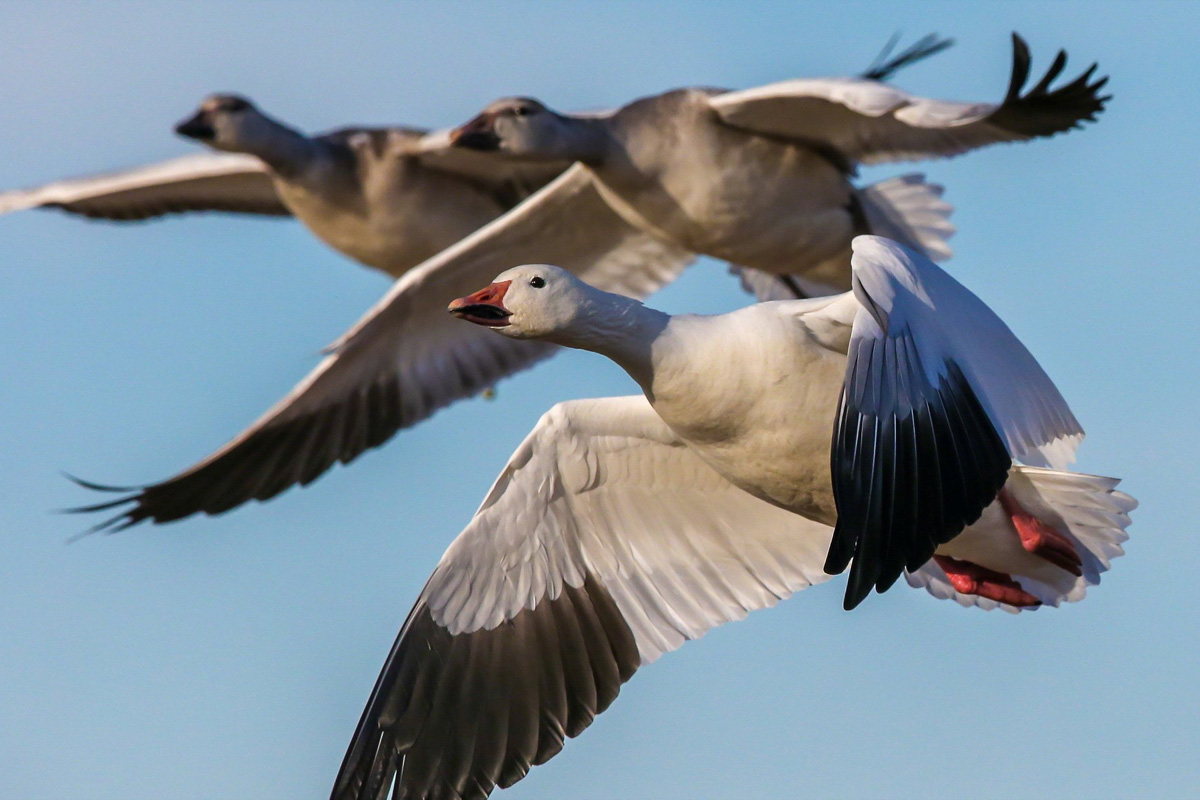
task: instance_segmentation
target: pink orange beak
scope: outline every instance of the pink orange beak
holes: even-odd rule
[[[512,313],[503,305],[502,301],[511,283],[511,279],[494,283],[472,294],[455,300],[448,305],[448,312],[461,319],[487,327],[504,327],[509,324],[508,319]]]

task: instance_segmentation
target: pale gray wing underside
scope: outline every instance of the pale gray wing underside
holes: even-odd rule
[[[52,183],[38,188],[0,193],[0,214],[31,208],[54,208],[96,219],[119,221],[137,221],[174,213],[209,211],[290,217],[290,211],[281,203],[265,165],[255,157],[241,154],[201,153],[119,172]]]

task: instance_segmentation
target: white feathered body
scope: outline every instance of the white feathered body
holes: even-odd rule
[[[846,362],[845,354],[822,343],[804,321],[807,314],[829,306],[829,299],[810,301],[789,301],[758,304],[721,317],[675,316],[653,345],[651,377],[644,389],[657,413],[702,459],[737,486],[773,504],[829,525],[836,519],[829,472],[831,435]],[[844,297],[839,302],[855,302]]]
[[[854,224],[849,208],[855,191],[845,175],[831,160],[808,147],[735,129],[721,123],[706,100],[710,93],[690,88],[630,104],[619,111],[607,126],[612,143],[602,164],[594,168],[604,197],[629,223],[704,254],[769,272],[803,274],[806,278],[843,286]]]
[[[502,214],[506,209],[496,198],[455,175],[427,168],[405,152],[411,138],[400,132],[390,132],[382,148],[366,133],[350,137],[348,150],[329,158],[314,159],[300,173],[283,177],[273,174],[275,186],[284,204],[323,242],[349,257],[397,277]]]

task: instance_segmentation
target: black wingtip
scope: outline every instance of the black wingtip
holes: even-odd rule
[[[110,493],[122,493],[120,497],[98,503],[58,509],[56,513],[73,514],[86,514],[115,509],[132,504],[131,508],[123,509],[120,513],[68,538],[67,543],[73,543],[96,533],[112,534],[126,529],[143,520],[145,516],[139,512],[138,502],[141,498],[145,487],[120,487],[95,483],[62,471],[63,476],[77,485],[88,490]]]
[[[952,46],[955,41],[951,38],[943,38],[935,33],[928,34],[892,58],[891,52],[900,39],[900,33],[896,32],[860,77],[871,80],[884,81],[901,69],[938,53]]]
[[[1024,88],[1030,77],[1031,59],[1028,43],[1016,32],[1012,33],[1013,61],[1009,85],[1003,103],[989,118],[990,124],[1023,138],[1047,137],[1080,127],[1085,122],[1094,121],[1112,95],[1100,96],[1100,92],[1108,78],[1102,77],[1090,84],[1099,66],[1094,63],[1077,77],[1052,90],[1051,84],[1061,76],[1067,61],[1067,51],[1060,50],[1042,78],[1030,88]]]
[[[1047,92],[1051,84],[1055,80],[1065,67],[1067,59],[1066,50],[1060,49],[1051,65],[1043,77],[1034,87],[1030,92],[1032,94],[1043,94]]]
[[[111,493],[126,493],[139,491],[144,487],[136,486],[116,486],[96,483],[78,477],[63,470],[59,470],[61,475],[72,482],[86,489]]]
[[[93,513],[112,509],[136,501],[136,495],[123,496],[114,500],[87,505],[71,507],[63,509],[59,509],[58,513],[70,514]]]
[[[847,568],[853,555],[853,548],[846,545],[854,541],[848,537],[839,537],[835,535],[831,543],[823,569],[826,574],[832,576],[842,574]]]
[[[967,378],[955,362],[947,360],[935,386],[926,379],[903,330],[894,339],[864,340],[851,350],[846,381],[835,424],[831,456],[831,475],[838,518],[826,560],[826,572],[840,571],[851,561],[843,607],[851,611],[873,591],[885,592],[905,570],[928,560],[937,549],[978,519],[1007,479],[1012,457]],[[862,368],[881,377],[875,382],[863,379]]]
[[[1024,38],[1014,31],[1012,34],[1013,60],[1009,86],[1006,95],[1005,102],[1016,101],[1020,96],[1020,91],[1027,81],[1031,66],[1031,55],[1029,47]]]
[[[863,583],[854,579],[862,573],[852,573],[848,582],[846,591],[843,601],[843,609],[846,611],[853,611],[870,593],[873,586],[870,582]]]
[[[71,544],[97,533],[113,534],[125,530],[138,522],[128,511],[122,513],[101,522],[79,533],[74,534],[67,538],[66,543]]]

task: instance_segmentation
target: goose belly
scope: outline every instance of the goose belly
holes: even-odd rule
[[[719,343],[705,349],[704,370],[692,372],[689,379],[663,380],[675,384],[668,389],[657,381],[652,403],[662,418],[707,463],[740,488],[775,505],[831,525],[835,520],[829,465],[834,420],[845,368],[845,356],[810,344],[799,347],[780,347],[781,342],[762,341],[752,350],[735,344],[722,354]],[[726,369],[714,368],[724,357]]]
[[[707,463],[740,488],[761,499],[814,520],[829,524],[836,521],[829,468],[830,446],[837,400],[836,395],[821,398],[822,402],[799,403],[813,408],[802,416],[783,418],[779,415],[763,415],[762,421],[738,436],[724,442],[705,445],[698,448]]]
[[[501,214],[503,210],[497,202],[470,187],[430,185],[427,181],[413,186],[411,181],[381,182],[381,186],[349,187],[343,191],[313,191],[302,185],[283,185],[278,187],[281,198],[293,213],[315,236],[334,249],[364,265],[378,269],[396,277],[464,237]]]
[[[848,285],[848,246],[856,230],[851,208],[854,190],[842,173],[822,157],[803,147],[710,126],[716,129],[679,142],[665,163],[639,165],[634,157],[624,168],[629,175],[609,180],[602,174],[601,191],[612,206],[630,222],[678,242],[693,251],[770,272],[799,274],[829,281],[826,274],[811,275],[832,259],[840,259],[843,280],[837,283]]]

